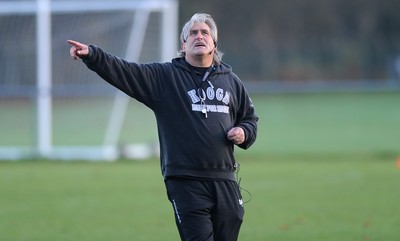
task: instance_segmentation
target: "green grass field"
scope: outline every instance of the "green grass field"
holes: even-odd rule
[[[1,163],[0,174],[1,189],[0,204],[0,226],[1,240],[59,241],[66,240],[150,240],[179,240],[174,224],[172,209],[167,200],[157,160],[142,162],[91,163],[77,162],[72,163],[35,161],[18,163]],[[246,213],[240,240],[255,241],[273,240],[314,241],[397,240],[400,236],[400,205],[400,172],[391,160],[362,159],[336,160],[318,160],[258,159],[243,159],[241,174],[243,187],[251,192],[252,200],[245,205]],[[249,195],[244,192],[244,198],[248,199]]]
[[[395,241],[400,239],[400,169],[396,167],[396,160],[400,153],[400,95],[396,93],[328,94],[255,96],[253,99],[260,117],[259,140],[250,150],[236,152],[241,165],[242,187],[251,192],[251,202],[245,204],[246,213],[240,236],[240,241],[353,241],[364,240]],[[122,160],[115,162],[72,162],[29,160],[18,162],[0,162],[0,240],[10,241],[117,240],[168,241],[179,240],[174,222],[172,208],[167,200],[157,158],[145,161]],[[125,124],[124,139],[130,135],[147,140],[154,138],[154,121],[138,132],[128,127],[140,123],[130,122]],[[129,119],[152,118],[152,114],[134,105],[128,115]],[[250,199],[248,193],[243,192],[244,199]],[[63,112],[62,107],[57,107],[57,112]],[[89,123],[79,123],[89,127]]]

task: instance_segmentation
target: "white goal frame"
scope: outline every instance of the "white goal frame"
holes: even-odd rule
[[[58,14],[85,12],[94,12],[116,10],[130,10],[135,13],[128,46],[124,58],[130,61],[138,61],[148,20],[150,12],[161,12],[161,62],[170,61],[176,54],[178,31],[178,0],[139,0],[123,1],[119,0],[109,1],[63,1],[38,0],[34,1],[12,1],[0,2],[0,15],[22,14],[27,15],[36,15],[36,37],[37,79],[36,86],[37,90],[36,103],[36,146],[31,148],[27,147],[0,147],[0,160],[14,160],[38,157],[46,159],[81,160],[116,160],[119,156],[117,143],[130,97],[119,91],[116,95],[102,146],[71,146],[67,147],[53,146],[52,141],[52,71],[51,48],[44,48],[40,46],[51,46],[51,15]],[[143,149],[148,152],[143,146],[138,146],[138,157],[143,156]]]

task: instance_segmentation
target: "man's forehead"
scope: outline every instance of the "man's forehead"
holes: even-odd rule
[[[210,27],[205,23],[201,22],[195,22],[191,28],[190,30],[192,31],[195,30],[205,30],[210,31]]]

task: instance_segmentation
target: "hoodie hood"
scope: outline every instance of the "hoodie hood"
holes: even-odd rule
[[[184,69],[186,71],[190,72],[192,66],[182,57],[178,57],[173,59],[172,60],[172,64],[178,68]],[[226,74],[232,72],[232,68],[229,65],[222,62],[218,65],[214,65],[215,69],[213,71],[214,74]]]

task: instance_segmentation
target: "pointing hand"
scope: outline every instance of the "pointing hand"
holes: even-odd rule
[[[73,59],[76,60],[79,58],[86,56],[89,54],[89,47],[86,45],[76,41],[72,40],[67,40],[68,43],[72,45],[72,46],[70,49],[70,54]]]

